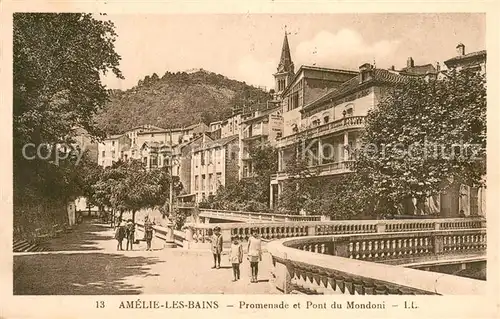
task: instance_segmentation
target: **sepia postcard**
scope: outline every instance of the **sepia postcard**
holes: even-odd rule
[[[273,1],[240,2],[32,2],[7,2],[1,4],[2,146],[6,153],[3,159],[1,203],[3,209],[1,274],[3,291],[0,318],[56,318],[232,316],[298,316],[384,318],[498,318],[498,218],[494,211],[497,186],[495,160],[496,118],[498,99],[498,12],[491,2],[324,2],[304,3]]]

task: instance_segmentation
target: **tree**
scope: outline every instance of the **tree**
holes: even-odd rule
[[[43,144],[72,143],[76,128],[83,128],[94,138],[102,137],[103,133],[95,126],[94,116],[104,105],[108,99],[108,92],[99,77],[111,70],[118,78],[123,78],[118,66],[120,57],[114,50],[116,35],[113,24],[108,21],[98,21],[89,14],[69,13],[58,14],[48,13],[15,13],[14,17],[13,36],[13,80],[14,84],[13,113],[14,193],[16,202],[23,198],[23,194],[31,193],[35,196],[51,197],[55,200],[63,200],[78,195],[64,190],[77,190],[68,183],[72,180],[68,173],[75,169],[70,159],[60,162],[58,166],[38,158],[29,161],[23,153],[23,147],[31,142],[37,147],[44,148]],[[45,194],[48,188],[52,194]]]
[[[286,162],[285,172],[288,177],[283,184],[283,189],[278,202],[278,209],[290,213],[297,214],[304,210],[310,212],[309,203],[313,202],[321,192],[319,191],[323,184],[318,178],[319,172],[314,168],[309,167],[309,160],[306,152],[301,149],[302,143],[298,143],[298,146],[291,158]]]
[[[456,188],[461,184],[478,187],[484,186],[483,177],[486,173],[485,164],[486,129],[486,88],[484,75],[465,70],[461,72],[452,71],[442,80],[433,80],[413,79],[396,88],[367,116],[366,127],[362,140],[363,146],[356,163],[357,174],[368,184],[373,186],[371,191],[377,198],[375,209],[379,212],[397,214],[408,199],[415,198],[420,204],[428,197],[440,194],[443,190]]]
[[[123,211],[131,211],[134,222],[136,212],[145,208],[163,207],[169,198],[170,182],[174,183],[173,189],[176,195],[179,193],[182,187],[177,177],[172,180],[167,167],[152,169],[148,169],[139,161],[135,160],[131,160],[127,162],[116,162],[110,167],[105,169],[99,181],[97,181],[94,187],[96,200],[104,205],[108,205],[115,210],[121,212],[119,218],[122,219]]]

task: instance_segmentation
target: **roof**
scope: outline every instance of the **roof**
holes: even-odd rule
[[[303,110],[309,110],[329,100],[336,99],[353,92],[366,87],[370,87],[377,84],[393,84],[393,85],[402,83],[406,81],[408,77],[383,69],[372,69],[372,78],[362,83],[359,82],[359,75],[347,81],[342,84],[337,88],[331,90],[321,97],[316,100],[305,106],[304,106]]]
[[[105,139],[108,139],[106,140],[117,139],[123,136],[125,134],[113,134],[115,135],[111,135]]]
[[[152,125],[148,124],[144,124],[144,125],[137,126],[132,128],[126,131],[131,131],[136,129],[143,128],[158,130],[163,130],[165,129]]]
[[[331,73],[341,73],[350,75],[354,76],[358,74],[360,72],[351,70],[336,69],[323,67],[321,67],[304,65],[303,64],[295,74],[292,79],[289,83],[287,87],[283,90],[283,96],[293,85],[293,84],[302,71],[309,70],[315,71],[319,71]]]
[[[208,149],[212,148],[219,147],[223,146],[235,140],[236,139],[238,139],[239,135],[237,134],[223,138],[211,141],[208,142],[203,145],[195,150],[195,151],[199,151],[204,149]]]
[[[280,106],[278,107],[277,107],[270,109],[263,110],[261,114],[257,116],[249,118],[243,121],[243,123],[246,123],[256,121],[263,118],[268,116],[270,114],[281,108]]]
[[[405,75],[424,75],[428,73],[436,73],[437,71],[433,64],[426,64],[424,65],[416,66],[403,68],[400,72]]]
[[[460,55],[449,59],[445,61],[444,60],[445,65],[452,64],[459,62],[461,60],[471,59],[478,58],[482,58],[482,57],[486,58],[486,54],[487,54],[486,50],[482,50],[480,51],[472,52],[464,55]]]
[[[198,126],[205,125],[203,122],[199,122],[201,123],[192,124],[184,128],[184,130],[188,130],[194,128]]]

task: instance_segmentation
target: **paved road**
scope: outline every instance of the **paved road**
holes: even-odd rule
[[[134,251],[116,251],[116,242],[113,238],[113,231],[106,225],[86,223],[80,225],[72,233],[66,234],[45,244],[49,251],[40,253],[14,253],[14,295],[75,295],[128,294],[168,294],[172,293],[185,294],[213,293],[218,294],[275,294],[280,293],[273,287],[270,272],[271,261],[269,254],[265,254],[260,266],[259,283],[250,283],[250,264],[245,260],[241,266],[242,276],[240,281],[232,282],[232,272],[227,255],[222,256],[222,269],[211,269],[213,261],[209,251],[191,251],[178,248],[170,249],[161,249],[162,243],[158,240],[153,244],[154,251],[145,251],[145,243],[134,246]]]

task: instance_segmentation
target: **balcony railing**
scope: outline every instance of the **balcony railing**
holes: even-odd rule
[[[278,140],[278,147],[283,147],[292,144],[296,142],[300,139],[307,138],[314,138],[341,131],[346,129],[353,128],[363,128],[365,121],[365,116],[350,116],[321,125],[315,127],[309,128],[295,134],[284,137]]]
[[[312,174],[317,174],[318,176],[333,175],[347,173],[351,172],[354,168],[355,162],[354,160],[347,160],[349,161],[344,161],[331,163],[312,166],[306,169]],[[288,174],[284,170],[275,174],[271,175],[271,180],[281,180],[289,178]]]

